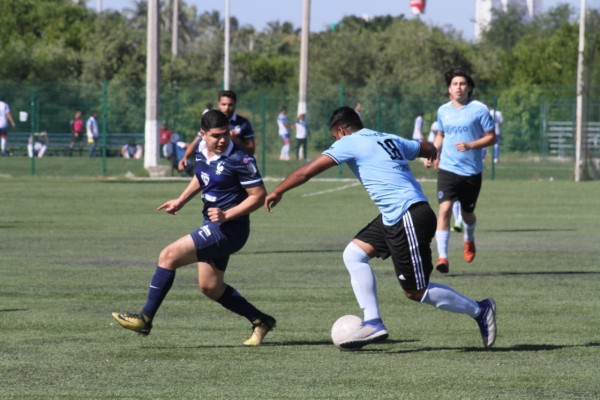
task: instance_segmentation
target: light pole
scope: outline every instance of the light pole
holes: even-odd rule
[[[230,90],[229,74],[230,76],[229,65],[229,53],[230,31],[230,0],[225,0],[225,10],[224,37],[224,77],[223,86],[224,90]]]
[[[173,4],[172,11],[173,14],[172,19],[172,40],[171,44],[172,58],[176,58],[178,54],[178,28],[179,0],[173,0]]]
[[[310,6],[310,0],[303,0],[303,20],[301,34],[301,52],[300,56],[299,89],[298,114],[306,114],[307,108],[307,97],[308,75],[309,36]]]
[[[576,101],[576,129],[575,152],[575,163],[574,180],[578,183],[581,179],[581,172],[582,168],[581,161],[581,152],[583,131],[584,119],[583,113],[584,95],[585,90],[584,85],[583,73],[584,65],[585,30],[585,22],[586,0],[581,0],[580,5],[580,17],[578,55],[577,78]]]
[[[158,0],[148,0],[148,7],[147,30],[147,51],[146,86],[146,110],[145,133],[144,166],[147,170],[158,166],[159,158],[158,133],[158,123],[159,101],[158,95],[159,75],[159,50],[158,46],[159,42],[158,38],[159,34],[158,23]]]

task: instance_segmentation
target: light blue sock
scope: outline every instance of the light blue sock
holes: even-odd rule
[[[467,297],[447,286],[434,282],[430,282],[421,302],[432,305],[437,308],[443,310],[456,313],[466,314],[474,318],[481,312],[480,308],[477,302]]]

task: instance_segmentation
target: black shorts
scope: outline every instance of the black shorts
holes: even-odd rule
[[[439,169],[437,183],[437,195],[439,203],[446,201],[452,201],[459,200],[461,205],[461,209],[467,212],[472,213],[475,209],[482,183],[482,174],[467,176],[463,176]]]
[[[430,275],[433,270],[430,244],[436,229],[436,216],[428,203],[420,202],[412,205],[400,221],[393,226],[384,226],[381,214],[372,221],[354,237],[373,246],[377,252],[377,257],[385,259],[391,255],[397,279],[403,289],[409,291],[426,289],[428,284]]]

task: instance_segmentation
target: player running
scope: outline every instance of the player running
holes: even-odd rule
[[[487,107],[483,103],[471,99],[475,85],[473,79],[461,69],[452,69],[445,74],[450,101],[439,108],[437,113],[438,133],[433,144],[438,149],[440,158],[435,164],[438,171],[437,189],[439,205],[437,228],[435,233],[438,251],[437,271],[447,273],[449,269],[448,247],[450,236],[450,222],[452,214],[453,203],[458,200],[460,204],[464,230],[464,262],[471,263],[476,255],[475,239],[476,217],[474,212],[481,187],[483,166],[482,159],[482,149],[497,142],[494,130],[494,124]]]
[[[230,255],[240,250],[247,241],[250,230],[249,214],[262,206],[267,193],[253,158],[242,151],[232,142],[229,126],[229,120],[221,111],[211,110],[202,116],[201,125],[202,140],[195,158],[195,175],[187,187],[178,198],[166,202],[157,208],[174,215],[189,201],[200,192],[204,203],[203,214],[203,225],[165,247],[160,253],[156,270],[150,284],[146,303],[139,314],[120,313],[114,312],[113,317],[124,328],[146,335],[151,332],[153,319],[174,281],[177,268],[197,262],[199,287],[201,292],[227,309],[248,319],[252,325],[252,336],[243,344],[247,346],[260,345],[268,332],[276,326],[276,319],[263,313],[250,303],[235,289],[224,282],[224,276]]]

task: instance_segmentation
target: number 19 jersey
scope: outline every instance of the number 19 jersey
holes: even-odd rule
[[[347,163],[349,167],[362,184],[381,213],[385,225],[391,226],[397,223],[413,203],[428,201],[421,188],[411,171],[408,161],[414,160],[418,153],[420,146],[418,142],[404,139],[398,136],[366,129],[362,129],[337,141],[327,150],[322,153],[331,158],[338,164]]]

